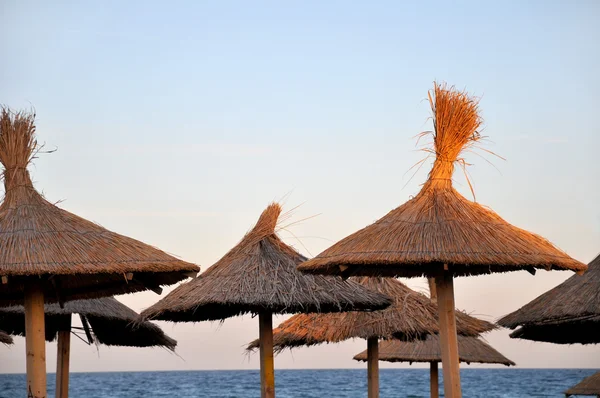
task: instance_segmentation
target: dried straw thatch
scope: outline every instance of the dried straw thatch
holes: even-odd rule
[[[390,299],[352,282],[330,277],[305,275],[296,270],[297,265],[307,259],[295,250],[281,241],[275,231],[281,208],[278,204],[271,204],[261,215],[255,227],[232,249],[222,258],[205,272],[193,280],[178,287],[159,302],[142,312],[143,318],[167,320],[176,322],[217,320],[247,313],[257,313],[264,311],[275,313],[321,312],[368,309],[382,309],[390,304]]]
[[[418,340],[410,342],[405,342],[397,340],[389,340],[381,342],[379,346],[379,360],[390,362],[408,362],[412,364],[414,362],[441,362],[441,355],[439,335],[430,335],[424,340]],[[458,336],[458,341],[459,357],[460,361],[468,364],[473,363],[500,364],[513,367],[515,363],[504,356],[484,341],[477,337]],[[367,349],[354,357],[355,360],[362,361],[367,361]]]
[[[565,395],[568,397],[575,395],[594,396],[600,397],[600,372],[598,372],[584,379],[576,385],[565,391]]]
[[[600,316],[582,320],[523,326],[518,328],[510,334],[510,338],[516,338],[541,342],[545,342],[557,344],[596,344],[600,343]]]
[[[541,295],[516,311],[501,318],[498,323],[503,326],[510,328],[522,327],[511,334],[511,337],[532,340],[564,344],[579,343],[585,344],[592,343],[600,343],[600,255],[589,263],[587,272],[582,276],[574,275],[561,284]]]
[[[542,237],[510,225],[490,209],[468,200],[459,194],[452,186],[452,177],[455,163],[465,166],[461,153],[476,146],[482,138],[478,130],[482,123],[478,111],[478,102],[462,92],[436,84],[434,90],[434,98],[430,98],[433,114],[434,132],[429,132],[433,137],[433,149],[427,150],[436,158],[427,180],[418,195],[372,224],[338,242],[314,258],[302,264],[299,269],[309,273],[333,275],[396,276],[410,277],[434,276],[445,263],[453,276],[462,276],[514,271],[524,269],[533,272],[535,268],[582,271],[586,269],[585,265],[573,259]]]
[[[393,304],[385,310],[369,312],[349,312],[325,314],[298,314],[285,321],[276,328],[273,333],[273,344],[276,351],[281,351],[287,348],[316,345],[323,343],[335,343],[354,338],[368,339],[373,337],[385,339],[396,339],[407,341],[426,338],[427,335],[438,333],[437,306],[425,295],[412,290],[398,280],[390,278],[363,277],[354,279],[363,286],[393,298]],[[456,320],[458,333],[465,335],[474,336],[495,329],[495,325],[473,317],[461,312],[457,312]],[[255,340],[248,345],[247,349],[252,350],[259,347],[259,341]]]
[[[69,317],[73,314],[79,314],[90,343],[95,342],[110,346],[150,347],[157,346],[174,350],[177,342],[168,336],[157,326],[149,322],[141,322],[140,315],[111,296],[106,298],[68,301],[62,309],[58,304],[45,304],[45,328],[46,340],[51,341],[55,340],[64,322],[65,317]],[[25,327],[24,310],[22,306],[0,308],[0,323],[7,332],[14,335],[25,336]]]
[[[0,274],[3,280],[0,286],[0,296],[4,302],[18,302],[22,299],[24,286],[28,277],[39,276],[44,286],[46,301],[62,301],[79,298],[87,298],[139,291],[149,289],[158,290],[160,285],[169,285],[187,278],[189,273],[200,271],[196,265],[182,261],[149,245],[107,230],[102,227],[59,208],[45,199],[34,188],[27,167],[39,150],[35,136],[34,115],[23,113],[13,113],[5,107],[0,112],[0,160],[4,167],[3,175],[6,195],[0,207]]]
[[[0,331],[0,343],[2,343],[6,345],[10,345],[13,344],[13,340],[12,337],[3,331]]]

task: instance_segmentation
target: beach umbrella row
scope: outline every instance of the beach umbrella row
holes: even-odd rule
[[[386,295],[392,298],[392,305],[385,310],[366,312],[348,312],[324,314],[298,314],[285,321],[276,328],[273,333],[274,346],[276,351],[302,346],[310,346],[325,343],[336,343],[351,339],[358,338],[367,340],[367,358],[368,398],[375,398],[379,396],[378,345],[379,339],[398,339],[404,341],[412,341],[416,339],[424,339],[429,335],[438,333],[437,306],[425,295],[412,290],[396,279],[376,277],[356,277],[351,279],[363,286]],[[468,336],[477,336],[482,333],[495,329],[495,325],[458,311],[456,315],[457,329],[460,334]],[[255,340],[248,345],[247,350],[253,350],[260,347],[260,340]]]
[[[394,362],[408,362],[409,364],[422,362],[430,364],[430,394],[431,398],[435,398],[439,397],[439,386],[438,365],[442,360],[440,346],[439,335],[428,335],[425,340],[417,340],[410,342],[395,340],[388,340],[380,343],[379,352],[379,361]],[[471,337],[458,335],[458,341],[459,361],[465,363],[500,364],[514,367],[515,363],[507,358],[481,339],[477,337]],[[356,355],[353,359],[359,361],[368,361],[368,351],[366,350]]]
[[[305,275],[297,271],[295,267],[307,259],[293,248],[285,244],[276,233],[281,206],[274,202],[264,210],[256,224],[235,247],[200,276],[178,287],[158,302],[141,313],[144,318],[177,322],[192,322],[223,319],[248,313],[259,314],[261,397],[275,397],[272,314],[285,314],[301,312],[322,312],[360,310],[375,310],[388,307],[391,302],[387,296],[370,290],[354,282],[330,277]]]
[[[511,225],[490,209],[463,197],[453,188],[452,177],[456,164],[464,164],[462,152],[475,148],[481,141],[480,128],[482,124],[477,100],[452,87],[436,83],[429,97],[432,112],[433,130],[420,135],[432,137],[432,147],[427,149],[434,160],[428,179],[416,196],[377,221],[339,241],[312,259],[300,265],[299,270],[314,274],[339,275],[413,277],[423,276],[435,279],[437,288],[445,397],[461,398],[458,347],[456,329],[453,278],[511,271],[526,270],[535,274],[535,269],[585,271],[587,266],[572,258],[542,237]]]
[[[83,340],[89,344],[101,344],[109,346],[148,347],[163,347],[174,352],[177,342],[168,336],[157,326],[149,322],[142,322],[138,313],[111,297],[94,299],[68,301],[62,308],[57,304],[46,304],[44,309],[45,317],[45,338],[48,342],[57,340],[56,398],[67,398],[69,385],[70,347],[71,334],[84,334]],[[23,306],[13,306],[0,309],[0,323],[8,333],[15,335],[26,336]],[[81,321],[82,327],[76,328],[72,326],[72,315],[78,315]]]
[[[445,397],[461,397],[457,332],[474,336],[494,326],[481,320],[468,319],[455,310],[453,277],[523,270],[535,273],[535,269],[585,271],[587,267],[567,255],[542,237],[510,225],[491,210],[461,196],[451,185],[455,164],[465,164],[461,153],[477,146],[483,138],[479,132],[482,123],[477,101],[464,92],[436,83],[429,97],[433,115],[433,130],[419,137],[432,136],[432,146],[425,149],[434,159],[433,167],[419,194],[371,225],[343,239],[309,261],[276,235],[281,208],[275,203],[264,211],[256,225],[239,243],[205,273],[180,286],[160,301],[142,313],[143,319],[159,319],[181,322],[219,320],[247,313],[258,314],[261,367],[261,397],[274,397],[272,314],[320,312],[324,315],[308,315],[313,321],[332,312],[347,311],[339,316],[349,324],[354,317],[356,326],[343,328],[341,323],[329,323],[313,334],[325,341],[355,334],[368,340],[367,358],[372,377],[376,374],[379,338],[423,339],[438,332],[445,382]],[[160,285],[169,285],[195,275],[199,268],[140,242],[112,232],[63,210],[44,199],[33,187],[26,167],[38,151],[32,115],[3,110],[0,119],[0,160],[4,167],[5,197],[0,207],[0,244],[5,249],[0,254],[0,305],[24,304],[28,392],[31,397],[45,397],[44,320],[44,303],[57,303],[62,308],[71,300],[95,298],[144,290],[162,291]],[[438,306],[427,301],[413,308],[407,303],[420,302],[408,293],[401,311],[415,315],[390,333],[389,320],[379,319],[379,330],[371,334],[361,332],[378,328],[364,322],[368,315],[378,317],[377,312],[356,315],[355,310],[375,311],[399,304],[384,291],[398,286],[392,277],[413,277],[424,276],[434,280],[438,296]],[[290,339],[299,337],[304,323],[284,337]],[[372,379],[369,396],[377,396],[376,379]],[[400,319],[392,310],[392,321]]]
[[[0,209],[0,305],[24,304],[27,360],[27,393],[30,398],[46,398],[46,380],[44,303],[57,302],[61,304],[72,299],[93,298],[149,290],[160,292],[162,285],[169,285],[185,279],[199,271],[199,267],[171,256],[156,248],[125,236],[120,235],[66,211],[45,199],[34,187],[27,168],[40,149],[36,141],[34,115],[23,112],[13,112],[4,107],[0,111],[0,161],[4,167],[3,174],[5,193]]]

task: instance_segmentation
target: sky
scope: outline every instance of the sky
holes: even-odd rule
[[[279,200],[301,221],[281,233],[284,240],[308,256],[314,256],[338,240],[375,221],[416,194],[427,177],[430,160],[417,172],[408,170],[425,156],[416,146],[416,134],[431,128],[426,98],[434,80],[445,81],[480,97],[488,149],[507,159],[501,160],[482,151],[466,155],[477,201],[493,209],[510,223],[544,236],[578,260],[587,263],[600,253],[600,168],[595,151],[600,147],[600,129],[596,120],[600,102],[598,1],[413,2],[275,1],[166,2],[24,1],[0,2],[0,103],[19,109],[36,109],[39,142],[58,151],[40,155],[30,168],[35,185],[50,201],[61,201],[61,207],[113,230],[153,245],[207,269],[240,240],[270,201]],[[258,320],[247,315],[217,323],[177,324],[158,322],[178,343],[178,356],[161,349],[89,347],[74,338],[71,357],[71,371],[258,369],[258,355],[244,355],[244,345],[258,336]],[[572,273],[539,271],[535,277],[524,271],[456,279],[456,307],[493,322],[568,278]],[[563,346],[512,340],[505,329],[486,334],[486,340],[521,367],[600,367],[600,346]],[[366,348],[366,341],[357,340],[339,344],[299,349],[276,356],[276,368],[363,368],[351,357]],[[24,339],[18,337],[13,347],[0,346],[0,373],[25,372]],[[153,292],[118,297],[138,312],[162,298]],[[455,172],[455,188],[472,200],[464,175]],[[47,371],[55,370],[56,344],[47,344]],[[418,291],[427,291],[424,278],[403,280]],[[288,317],[278,316],[275,325]]]

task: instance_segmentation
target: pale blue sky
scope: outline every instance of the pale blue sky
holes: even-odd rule
[[[408,169],[422,158],[412,137],[429,128],[426,95],[434,79],[445,80],[482,97],[481,107],[490,141],[485,147],[507,158],[506,162],[486,155],[495,168],[476,155],[467,156],[478,202],[488,205],[513,224],[540,233],[581,261],[588,262],[600,251],[600,167],[595,153],[600,147],[600,132],[596,118],[600,103],[598,1],[460,2],[330,2],[85,2],[3,1],[0,5],[0,102],[15,108],[36,107],[40,141],[59,151],[36,160],[32,173],[37,186],[52,201],[65,200],[60,206],[116,231],[143,240],[207,268],[237,242],[271,200],[285,197],[288,209],[303,202],[295,219],[321,214],[291,229],[303,244],[284,231],[283,236],[306,254],[316,254],[332,243],[375,220],[417,193],[430,164],[412,178]],[[258,359],[242,357],[241,345],[257,336],[257,320],[246,317],[226,321],[221,327],[211,324],[163,326],[180,344],[180,358],[161,351],[101,348],[99,359],[92,349],[75,343],[72,370],[256,368]],[[457,280],[457,306],[492,320],[515,309],[571,275],[541,272],[535,278],[525,272]],[[505,329],[487,336],[493,345],[523,367],[600,367],[600,347],[564,347],[509,340]],[[277,367],[363,367],[350,359],[366,345],[360,341],[303,350],[277,357]],[[24,372],[24,344],[20,338],[13,348],[0,348],[0,372]],[[160,298],[151,292],[119,298],[139,311]],[[470,198],[463,176],[456,174],[457,189]],[[49,345],[48,369],[54,369],[54,345]],[[408,280],[411,286],[424,290],[424,280]]]

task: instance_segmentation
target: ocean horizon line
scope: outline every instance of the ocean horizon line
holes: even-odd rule
[[[119,373],[175,373],[179,372],[183,373],[188,372],[257,372],[261,369],[257,368],[255,369],[201,369],[179,370],[118,370],[96,371],[70,371],[70,374],[96,374]],[[498,370],[508,371],[531,370],[595,370],[599,368],[595,367],[494,367],[490,366],[488,367],[466,367],[460,369],[467,371],[489,370],[500,371]],[[337,371],[362,371],[367,369],[366,368],[283,368],[275,369],[276,372],[281,371],[313,371],[318,370]],[[397,368],[387,367],[385,368],[380,368],[380,371],[401,371],[406,370],[413,371],[418,370],[429,371],[429,367],[407,367]],[[26,375],[26,372],[2,372],[0,375]],[[56,374],[56,372],[47,372],[47,374]]]

